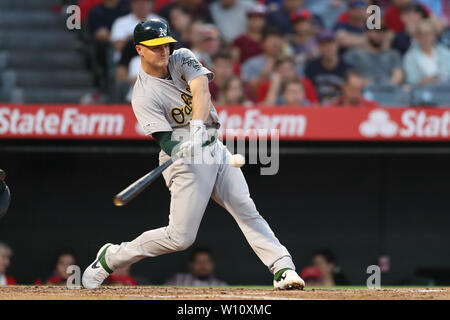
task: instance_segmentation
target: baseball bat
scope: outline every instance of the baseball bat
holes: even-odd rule
[[[167,161],[133,183],[119,193],[114,197],[113,202],[116,206],[122,206],[128,203],[143,191],[147,187],[155,181],[162,173],[166,169],[177,159],[172,158]]]

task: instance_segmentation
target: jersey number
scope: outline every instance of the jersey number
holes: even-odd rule
[[[171,109],[171,115],[174,121],[178,124],[183,124],[185,123],[188,116],[191,115],[192,111],[192,99],[187,95],[183,93],[182,95],[181,93],[181,98],[185,104],[184,107],[175,107]]]

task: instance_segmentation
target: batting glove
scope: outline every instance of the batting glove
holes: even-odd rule
[[[206,131],[206,128],[202,120],[190,120],[190,140],[184,142],[180,145],[178,153],[180,157],[191,157],[195,155],[200,153],[203,145],[208,139],[208,135]]]

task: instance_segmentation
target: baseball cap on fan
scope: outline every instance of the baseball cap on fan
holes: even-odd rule
[[[336,39],[335,33],[333,31],[329,30],[324,30],[320,32],[317,37],[317,41],[319,44],[329,42],[334,42]]]
[[[294,23],[298,21],[304,21],[311,20],[313,16],[311,12],[309,10],[305,9],[301,9],[299,10],[294,12],[290,15],[290,19],[292,23]]]
[[[348,4],[348,6],[350,9],[361,8],[366,8],[366,2],[361,0],[350,0]]]
[[[250,16],[265,16],[267,12],[267,9],[265,5],[259,3],[255,3],[251,5],[250,5],[247,10],[247,15]]]

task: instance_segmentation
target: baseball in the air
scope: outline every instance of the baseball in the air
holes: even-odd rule
[[[235,154],[231,156],[230,163],[233,167],[237,167],[238,168],[242,167],[245,163],[245,157],[243,155],[239,154]]]

